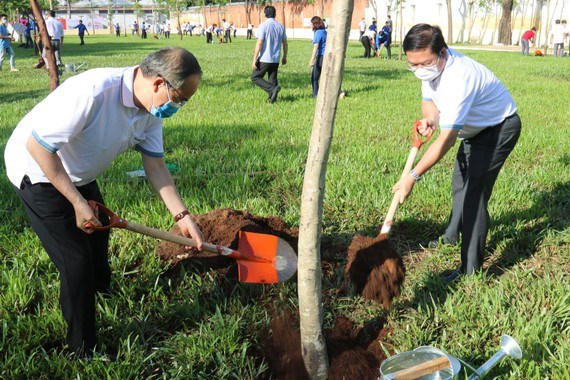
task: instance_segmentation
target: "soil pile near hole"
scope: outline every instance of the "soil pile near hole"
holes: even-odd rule
[[[277,235],[287,241],[296,252],[297,246],[298,229],[288,227],[282,219],[273,217],[256,217],[245,211],[229,209],[219,209],[206,214],[197,215],[192,218],[202,231],[205,241],[216,245],[220,244],[236,250],[238,244],[238,234],[239,230]],[[223,257],[214,253],[200,252],[194,249],[186,250],[179,244],[168,242],[162,242],[157,248],[157,252],[162,259],[176,262],[188,258],[202,258],[205,263],[209,263],[211,267],[221,267],[231,265],[235,260]],[[171,229],[172,233],[180,235],[180,228],[176,225]]]
[[[347,265],[345,271],[349,279],[356,286],[356,291],[366,299],[373,300],[387,308],[389,307],[393,298],[400,295],[401,286],[405,276],[405,270],[402,258],[392,249],[389,243],[388,235],[384,234],[380,234],[376,238],[372,238],[361,235],[356,235],[348,249]]]
[[[387,330],[383,329],[384,321],[378,319],[370,321],[362,328],[356,329],[350,320],[341,316],[336,321],[334,328],[326,333],[326,337],[329,360],[329,367],[328,380],[354,379],[363,380],[377,380],[380,363],[386,358],[379,343],[385,340]],[[281,380],[299,380],[310,379],[305,369],[301,353],[301,341],[298,327],[299,323],[289,315],[274,318],[270,325],[271,332],[263,335],[268,337],[262,344],[263,353],[270,369],[269,373],[263,379],[275,378]]]

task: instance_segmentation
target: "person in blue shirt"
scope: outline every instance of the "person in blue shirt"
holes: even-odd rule
[[[257,40],[253,56],[252,67],[253,71],[251,77],[252,82],[264,90],[268,95],[268,99],[269,103],[275,103],[279,92],[281,88],[278,84],[278,72],[280,59],[283,65],[287,64],[288,43],[285,29],[283,25],[275,21],[276,9],[272,6],[265,6],[264,11],[266,21],[260,25],[257,31]],[[268,74],[268,80],[263,79],[266,73]],[[281,46],[283,51],[283,55],[281,58]]]
[[[391,29],[387,20],[386,23],[379,32],[376,37],[376,45],[378,53],[377,52],[378,58],[381,58],[382,47],[386,47],[387,54],[387,58],[391,60]]]
[[[80,39],[81,42],[80,45],[85,45],[84,40],[84,35],[86,31],[89,36],[89,33],[86,26],[84,25],[82,20],[79,20],[79,24],[74,27],[74,29],[78,29],[78,35]]]
[[[313,45],[313,49],[310,61],[309,66],[313,68],[311,78],[313,93],[313,98],[317,96],[319,88],[319,81],[321,74],[324,54],[325,50],[327,35],[326,27],[324,21],[318,15],[311,18],[312,28],[314,32]]]
[[[7,14],[0,14],[0,69],[1,71],[3,59],[7,53],[10,57],[10,61],[11,71],[19,71],[15,67],[15,54],[9,42],[14,39],[12,35],[8,33],[7,27],[8,19]]]

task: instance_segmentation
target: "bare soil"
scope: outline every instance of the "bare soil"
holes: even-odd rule
[[[390,247],[387,237],[368,238],[359,234],[349,247],[324,239],[320,248],[323,252],[322,267],[324,276],[334,275],[335,270],[347,260],[346,273],[362,295],[388,307],[393,297],[398,295],[405,274],[402,260]],[[389,331],[384,328],[385,321],[378,319],[370,321],[358,328],[346,317],[338,316],[333,329],[325,332],[330,365],[328,379],[377,379],[379,366],[385,355],[379,344],[388,341]],[[271,311],[274,317],[267,331],[261,334],[262,340],[256,351],[258,357],[269,364],[269,370],[262,379],[308,379],[302,359],[298,316],[295,311],[284,314]],[[283,220],[273,217],[258,217],[244,211],[229,209],[221,209],[193,217],[202,231],[206,242],[237,248],[239,230],[277,235],[284,239],[297,251],[298,229],[289,227]],[[194,249],[187,250],[178,244],[163,241],[157,248],[157,252],[163,260],[173,262],[175,267],[183,265],[210,273],[215,277],[224,277],[238,280],[235,260],[211,253],[198,251]],[[326,289],[323,297],[342,295],[345,289]],[[180,234],[179,228],[175,225],[171,232]]]

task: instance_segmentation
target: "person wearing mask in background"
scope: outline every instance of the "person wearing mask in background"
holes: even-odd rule
[[[421,106],[422,116],[418,130],[422,136],[431,136],[439,124],[440,132],[436,140],[432,143],[412,170],[401,178],[392,189],[394,193],[399,192],[401,204],[425,173],[438,163],[455,144],[457,139],[461,140],[457,153],[452,180],[452,208],[447,229],[440,239],[429,244],[430,249],[442,244],[456,244],[461,240],[461,266],[442,280],[446,283],[453,281],[463,274],[471,275],[482,269],[490,220],[488,209],[488,203],[499,172],[518,140],[521,132],[521,123],[514,100],[500,80],[485,66],[449,48],[445,42],[440,27],[424,24],[417,24],[411,28],[404,39],[403,46],[411,70],[421,82],[422,101]]]
[[[86,31],[89,36],[89,33],[85,25],[84,25],[82,20],[79,20],[78,26],[77,24],[74,28],[74,29],[78,29],[78,35],[80,39],[80,45],[85,45],[84,40],[84,34]]]
[[[98,68],[69,78],[30,111],[19,123],[6,144],[4,155],[7,176],[25,208],[31,225],[58,271],[60,279],[60,305],[67,324],[67,344],[70,351],[79,356],[90,355],[96,347],[96,293],[109,295],[111,290],[111,271],[108,259],[109,230],[96,231],[92,228],[109,222],[103,210],[93,210],[87,201],[104,202],[96,178],[104,172],[118,155],[132,148],[140,152],[145,171],[152,187],[161,198],[185,236],[195,239],[199,250],[203,243],[202,233],[194,222],[178,192],[164,160],[162,119],[173,115],[194,95],[201,81],[201,68],[194,55],[181,47],[164,48],[150,54],[137,66],[122,68]]]
[[[12,49],[10,41],[14,39],[12,35],[8,33],[7,24],[8,26],[8,19],[6,14],[0,14],[0,71],[2,68],[2,63],[5,58],[6,53],[10,56],[9,60],[12,73],[13,72],[17,72],[18,70],[15,66],[15,54],[13,49]]]
[[[46,27],[48,34],[50,38],[50,43],[55,55],[56,63],[57,67],[62,65],[61,56],[61,49],[63,42],[63,27],[60,21],[55,19],[55,11],[50,10],[48,19],[46,21]],[[46,69],[49,69],[49,64],[47,58],[46,52],[44,47],[42,54],[42,57],[45,63]]]
[[[279,63],[281,55],[281,47],[283,51],[281,62],[284,66],[287,62],[288,44],[285,28],[275,20],[276,10],[274,6],[265,6],[264,11],[266,21],[259,25],[257,32],[257,42],[255,47],[252,65],[253,71],[251,75],[252,82],[264,90],[268,95],[268,101],[274,104],[281,88],[278,84],[278,75]],[[263,79],[266,73],[268,74],[268,80]]]
[[[524,32],[521,38],[521,52],[523,56],[528,56],[529,54],[529,49],[530,43],[534,43],[534,39],[536,35],[536,29],[537,28],[533,27],[531,29]]]
[[[318,16],[314,16],[311,20],[312,28],[314,32],[313,44],[313,48],[309,65],[312,69],[311,81],[312,85],[312,96],[314,99],[317,95],[319,90],[319,81],[321,74],[327,36],[327,32],[323,20]]]

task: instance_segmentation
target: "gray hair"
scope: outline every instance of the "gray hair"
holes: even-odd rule
[[[202,70],[195,56],[186,49],[178,47],[168,47],[150,54],[144,58],[140,65],[140,70],[145,78],[154,77],[161,77],[171,86],[175,89],[181,88],[188,77],[192,75],[202,75]]]

